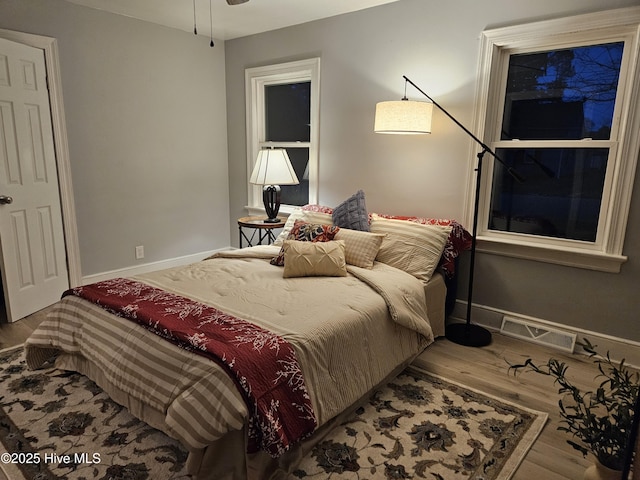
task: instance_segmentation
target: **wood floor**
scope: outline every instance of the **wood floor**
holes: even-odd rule
[[[4,313],[0,313],[0,350],[24,343],[26,339],[30,334],[41,322],[45,318],[49,308],[46,308],[17,322],[11,323],[6,323],[6,319],[4,319]]]
[[[514,402],[520,405],[549,413],[549,418],[541,434],[514,475],[513,480],[531,480],[582,479],[584,470],[591,462],[591,458],[584,459],[581,454],[566,443],[567,435],[556,430],[559,423],[557,390],[551,378],[531,373],[520,374],[516,377],[508,372],[508,363],[519,363],[529,357],[542,363],[551,356],[564,360],[570,367],[576,385],[590,388],[597,373],[585,357],[576,355],[569,356],[555,350],[495,334],[491,345],[478,349],[456,345],[445,339],[438,340],[423,353],[414,363],[427,370],[463,384]]]
[[[591,462],[590,458],[584,459],[581,454],[566,443],[567,434],[556,429],[559,424],[557,389],[550,378],[527,372],[516,377],[508,373],[508,363],[518,363],[529,357],[544,363],[551,355],[568,363],[570,376],[578,387],[593,389],[599,382],[595,378],[597,371],[587,357],[580,355],[570,355],[545,347],[494,334],[492,343],[488,347],[476,348],[459,346],[445,339],[439,339],[417,358],[415,364],[433,373],[533,409],[548,412],[549,419],[543,431],[513,477],[513,480],[541,480],[582,479],[584,470]],[[39,313],[13,324],[0,324],[0,349],[22,343],[33,329],[38,325],[46,312]]]

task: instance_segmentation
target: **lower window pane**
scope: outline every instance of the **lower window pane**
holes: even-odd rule
[[[593,242],[596,238],[598,221],[602,199],[603,189],[609,151],[605,148],[589,149],[552,148],[542,149],[498,149],[496,154],[525,179],[522,183],[514,179],[503,166],[495,162],[489,222],[489,229],[493,230]]]
[[[281,204],[300,206],[307,204],[309,197],[309,189],[308,168],[309,152],[309,148],[287,148],[287,153],[300,183],[297,185],[281,185]]]

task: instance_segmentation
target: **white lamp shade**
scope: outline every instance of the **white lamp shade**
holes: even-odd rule
[[[258,185],[292,185],[300,183],[292,166],[287,153],[285,149],[264,149],[259,151],[255,165],[250,178],[250,183]]]
[[[374,130],[376,133],[399,134],[424,134],[431,133],[431,124],[433,105],[431,102],[424,102],[404,100],[398,101],[387,101],[377,103],[376,108]]]

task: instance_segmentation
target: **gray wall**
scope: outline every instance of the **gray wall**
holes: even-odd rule
[[[418,84],[465,125],[471,125],[473,109],[480,33],[485,29],[556,17],[635,5],[638,0],[543,0],[531,2],[509,0],[429,2],[422,0],[402,0],[396,3],[258,35],[226,42],[226,64],[230,201],[231,222],[246,213],[243,208],[247,203],[244,80],[244,68],[321,56],[320,185],[320,203],[333,206],[360,188],[365,190],[369,211],[463,219],[467,173],[473,162],[469,140],[461,130],[439,112],[435,113],[432,136],[418,137],[376,135],[372,131],[375,102],[400,98],[403,93],[403,73]],[[624,251],[629,257],[620,274],[609,274],[484,254],[477,257],[474,303],[640,342],[640,329],[637,316],[640,311],[640,245],[637,239],[640,232],[640,198],[637,179]],[[420,99],[418,92],[408,90],[409,96]],[[460,295],[464,298],[464,272]]]
[[[79,6],[59,0],[0,0],[0,28],[56,37],[58,41],[83,276],[149,262],[163,260],[229,246],[229,227],[226,110],[224,66],[224,42],[210,49],[208,39],[172,29]],[[145,259],[136,261],[134,251],[135,245],[145,245]]]
[[[331,206],[363,187],[370,211],[462,218],[467,174],[472,161],[468,139],[452,122],[436,111],[432,135],[427,137],[384,136],[372,134],[374,107],[377,101],[401,98],[403,91],[402,74],[408,75],[465,124],[471,125],[477,63],[479,34],[483,29],[637,4],[635,0],[542,0],[535,2],[455,0],[436,4],[422,0],[409,0],[260,35],[229,41],[210,49],[206,39],[156,25],[85,8],[59,0],[0,0],[0,27],[58,38],[83,272],[87,275],[135,265],[134,246],[144,244],[147,263],[222,247],[237,242],[236,218],[245,214],[246,190],[244,68],[312,57],[321,56],[320,202]],[[640,342],[638,286],[640,282],[640,198],[636,181],[624,254],[630,256],[620,274],[608,274],[484,254],[477,255],[475,303]]]

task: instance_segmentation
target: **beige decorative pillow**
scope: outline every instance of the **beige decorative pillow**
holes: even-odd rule
[[[345,243],[345,258],[347,264],[369,269],[373,267],[373,263],[379,250],[385,235],[349,229],[341,228],[335,236],[333,240],[343,240]]]
[[[327,225],[332,225],[332,214],[310,211],[305,211],[300,208],[296,208],[289,216],[282,231],[273,243],[273,245],[282,246],[284,242],[288,237],[294,225],[296,220],[302,220],[307,223]]]
[[[386,219],[373,214],[371,228],[372,233],[386,234],[375,260],[405,271],[411,274],[417,278],[426,282],[430,279],[442,255],[444,247],[451,231],[451,226],[425,225],[407,221]]]
[[[283,246],[285,262],[283,276],[285,278],[312,276],[346,276],[345,245],[344,241],[315,242],[307,242],[292,240],[285,240]]]

